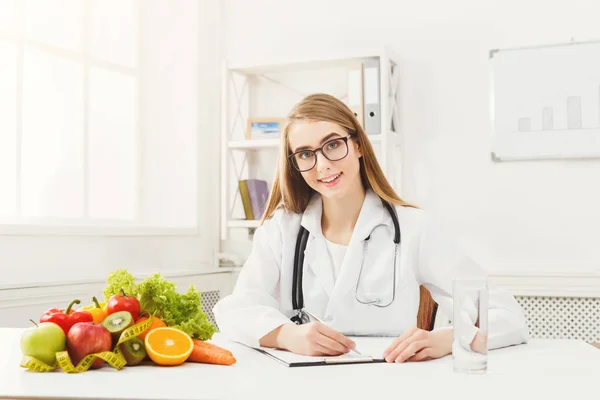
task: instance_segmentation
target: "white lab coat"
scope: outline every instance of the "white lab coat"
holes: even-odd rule
[[[319,194],[314,194],[305,212],[301,215],[281,209],[255,231],[252,251],[240,274],[232,294],[220,300],[213,310],[220,331],[229,338],[256,347],[260,338],[282,324],[291,323],[290,318],[295,315],[292,304],[293,265],[296,242],[300,224],[310,232],[305,252],[303,286],[305,308],[328,325],[348,336],[357,335],[396,336],[415,325],[419,304],[419,285],[425,285],[443,313],[451,318],[453,314],[452,279],[456,274],[485,275],[484,271],[466,257],[452,239],[433,223],[423,210],[396,205],[401,235],[401,244],[397,263],[395,300],[386,309],[356,302],[355,291],[364,247],[363,240],[371,233],[357,296],[362,300],[371,300],[380,296],[385,304],[391,299],[393,271],[394,227],[391,217],[376,193],[368,191],[336,281],[321,227],[322,201]],[[528,340],[528,331],[523,313],[513,296],[500,290],[491,290],[489,296],[489,326],[488,349],[523,343]]]

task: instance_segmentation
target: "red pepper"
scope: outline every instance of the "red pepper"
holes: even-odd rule
[[[45,322],[53,322],[61,327],[66,335],[74,324],[81,322],[93,322],[93,315],[88,311],[83,310],[73,311],[72,306],[81,302],[77,299],[71,302],[65,310],[53,308],[46,311],[40,318],[40,323]]]

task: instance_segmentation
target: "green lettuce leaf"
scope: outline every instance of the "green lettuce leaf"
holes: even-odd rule
[[[141,309],[160,318],[169,326],[180,329],[192,337],[202,340],[207,340],[211,339],[216,330],[213,324],[208,321],[207,317],[203,310],[200,294],[192,284],[185,294],[179,293],[175,284],[164,279],[161,275],[157,273],[143,280],[137,287]]]
[[[106,303],[113,295],[120,293],[122,288],[128,295],[137,296],[138,294],[134,276],[125,269],[120,269],[115,271],[114,271],[109,274],[106,282],[106,286],[103,291],[104,298]]]

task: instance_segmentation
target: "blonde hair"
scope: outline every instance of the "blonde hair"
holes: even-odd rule
[[[353,133],[352,139],[360,146],[363,155],[360,160],[360,173],[362,182],[365,189],[370,188],[382,199],[389,203],[416,208],[416,206],[407,203],[398,196],[387,180],[377,160],[372,146],[365,132],[352,111],[341,101],[335,97],[327,94],[312,94],[305,98],[293,108],[288,116],[280,147],[279,161],[274,181],[265,211],[261,223],[265,220],[272,217],[276,210],[282,207],[296,213],[303,213],[315,191],[306,183],[300,172],[295,169],[288,157],[292,153],[289,144],[289,130],[295,121],[326,121],[334,123],[342,127],[349,133]]]

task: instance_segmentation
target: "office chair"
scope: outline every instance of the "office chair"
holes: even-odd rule
[[[419,308],[417,318],[417,327],[424,330],[431,331],[434,329],[436,316],[438,305],[433,299],[429,291],[424,287],[420,285],[420,297]]]

